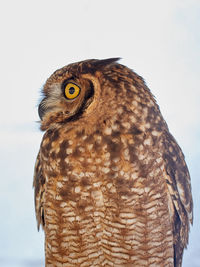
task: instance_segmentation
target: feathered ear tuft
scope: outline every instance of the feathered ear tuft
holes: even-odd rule
[[[122,58],[117,57],[119,58],[111,58],[99,60],[95,60],[93,63],[93,66],[97,68],[100,68],[110,64],[116,62]]]
[[[94,59],[83,61],[78,64],[78,68],[76,69],[77,73],[92,73],[94,74],[97,70],[101,70],[104,67],[120,60],[120,58],[110,58],[106,59],[98,60],[100,59]]]

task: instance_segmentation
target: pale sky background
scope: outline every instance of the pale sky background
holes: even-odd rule
[[[43,238],[43,232],[37,232],[33,201],[32,177],[35,159],[43,133],[39,131],[36,121],[38,120],[37,105],[41,96],[40,90],[48,76],[58,68],[73,62],[89,58],[122,57],[121,63],[131,68],[144,78],[157,100],[172,133],[182,148],[191,174],[193,194],[195,209],[194,225],[191,230],[189,246],[184,255],[184,267],[200,267],[200,215],[199,206],[200,200],[199,191],[200,166],[199,162],[200,152],[200,57],[200,0],[97,0],[36,0],[32,1],[24,0],[8,0],[0,2],[0,68],[1,78],[0,86],[1,90],[0,107],[0,165],[1,172],[0,189],[0,208],[1,212],[0,229],[0,266],[7,267],[39,267],[44,265]]]

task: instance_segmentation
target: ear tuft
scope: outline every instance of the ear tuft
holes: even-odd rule
[[[96,59],[92,59],[80,62],[76,66],[76,70],[77,74],[84,73],[90,73],[94,74],[95,72],[99,70],[99,71],[106,66],[107,66],[120,60],[120,58],[109,58],[107,59],[100,59],[102,60]],[[72,71],[71,69],[70,71]]]
[[[94,67],[99,68],[112,64],[112,63],[116,62],[122,58],[117,57],[119,58],[112,58],[97,60],[94,61],[93,64]]]

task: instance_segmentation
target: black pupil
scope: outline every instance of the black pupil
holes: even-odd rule
[[[69,89],[69,93],[72,94],[74,94],[75,90],[74,87],[70,87]]]

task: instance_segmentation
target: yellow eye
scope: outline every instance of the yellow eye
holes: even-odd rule
[[[70,82],[68,83],[67,83],[64,89],[64,93],[66,98],[71,100],[72,99],[76,98],[79,95],[80,91],[80,87],[75,84],[71,82]]]

